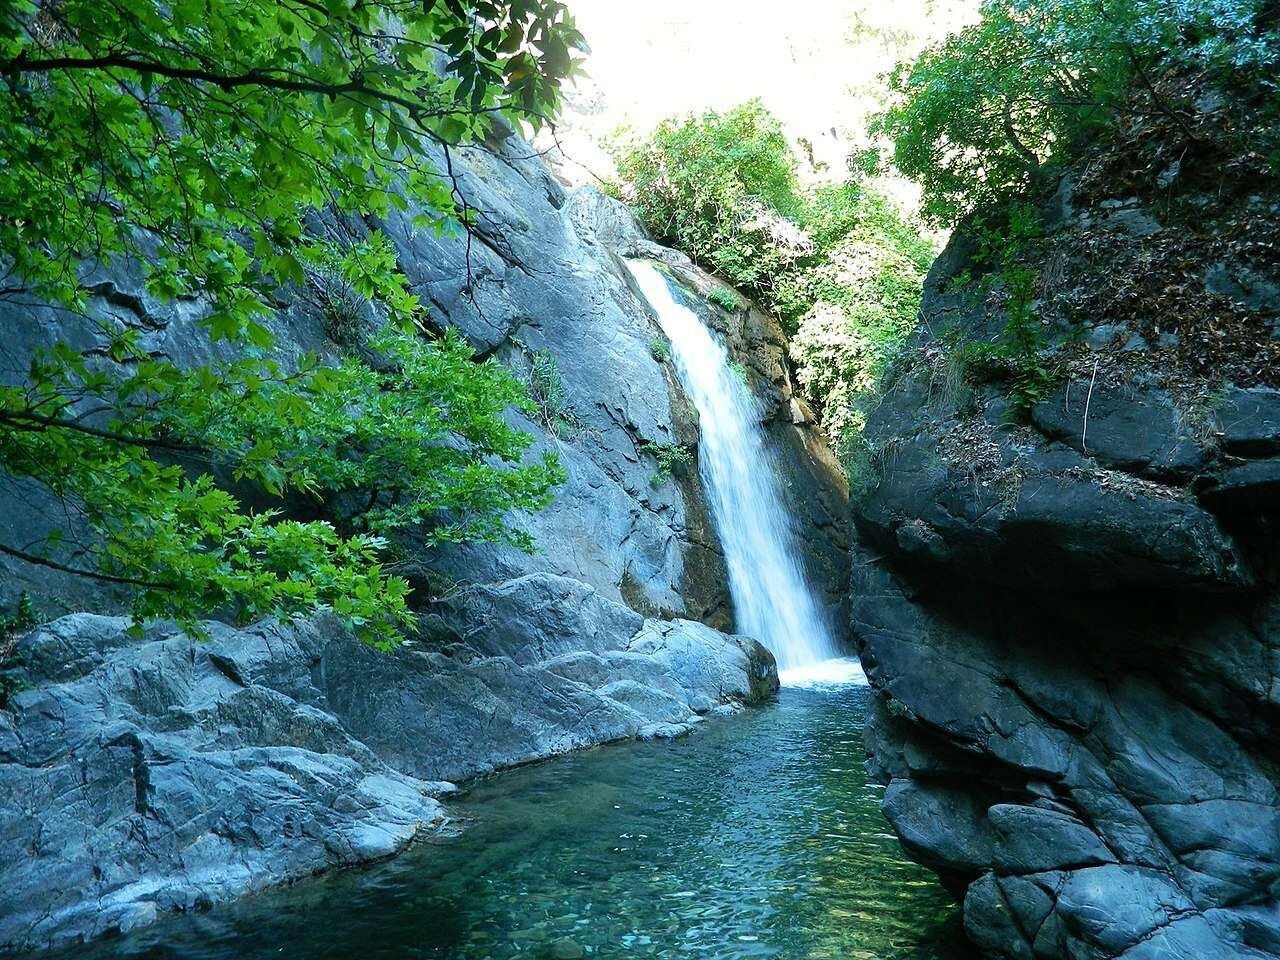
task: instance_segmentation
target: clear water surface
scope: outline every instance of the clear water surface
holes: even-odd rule
[[[906,861],[877,808],[881,790],[866,781],[860,732],[870,692],[864,685],[784,689],[777,703],[705,724],[683,741],[611,745],[511,771],[476,784],[450,808],[466,825],[457,836],[430,842],[375,867],[333,874],[217,907],[206,913],[174,916],[119,940],[68,952],[79,960],[98,958],[188,958],[194,960],[430,958],[434,960],[572,959],[577,957],[886,960],[960,960],[964,953],[952,903],[926,871]]]

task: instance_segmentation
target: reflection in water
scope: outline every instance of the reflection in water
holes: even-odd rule
[[[860,686],[784,689],[779,703],[706,725],[684,741],[609,746],[508,772],[477,785],[450,809],[468,822],[459,837],[428,843],[377,867],[323,877],[194,915],[174,917],[120,940],[67,954],[80,958],[132,957],[231,960],[255,958],[431,958],[437,960],[603,957],[704,958],[831,958],[835,960],[950,960],[964,956],[951,902],[926,871],[905,861],[878,810],[880,789],[866,782],[860,730],[870,691]]]

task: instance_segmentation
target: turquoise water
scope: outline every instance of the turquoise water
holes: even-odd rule
[[[784,689],[777,703],[704,725],[683,741],[612,745],[505,773],[475,785],[450,809],[467,824],[459,836],[426,844],[374,868],[331,875],[197,914],[173,917],[121,940],[73,952],[77,958],[132,957],[225,960],[252,958],[429,958],[437,960],[604,957],[671,958],[834,958],[838,960],[956,960],[964,956],[951,902],[927,872],[905,860],[877,809],[881,789],[866,782],[860,731],[870,691],[862,686],[831,690]]]

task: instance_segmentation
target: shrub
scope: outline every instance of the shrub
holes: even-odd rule
[[[655,486],[666,481],[689,464],[692,460],[692,453],[688,447],[674,443],[656,443],[649,441],[643,441],[640,446],[640,451],[653,457],[656,463],[656,470],[650,480]]]
[[[556,358],[546,350],[532,351],[522,342],[516,340],[516,345],[525,353],[530,363],[528,382],[529,393],[538,419],[553,436],[561,438],[577,431],[582,424],[570,408]]]
[[[670,358],[670,346],[668,342],[665,338],[656,335],[650,342],[649,347],[651,355],[656,362],[660,363],[664,363]]]
[[[736,295],[726,288],[722,287],[717,287],[711,291],[708,298],[711,302],[723,309],[731,312],[740,309],[741,303]]]
[[[795,161],[779,122],[755,99],[730,111],[663,120],[650,136],[640,139],[616,136],[613,144],[624,195],[656,238],[682,249],[705,268],[721,272],[736,286],[754,289],[766,285],[772,273],[798,252],[803,240],[785,219],[800,208]]]
[[[995,228],[979,218],[967,230],[977,245],[976,262],[988,272],[979,280],[966,273],[956,278],[957,285],[968,289],[973,300],[999,298],[1007,315],[1005,326],[996,342],[970,343],[958,348],[957,357],[968,379],[1005,382],[1010,403],[1007,420],[1016,420],[1045,397],[1057,378],[1046,360],[1048,340],[1036,308],[1037,273],[1025,264],[1030,248],[1041,235],[1039,224],[1030,205],[1018,204],[1009,209],[1007,218]]]
[[[26,683],[11,672],[19,664],[15,653],[17,642],[24,633],[40,623],[40,619],[34,609],[29,593],[23,590],[13,612],[0,615],[0,709],[6,709],[12,696],[26,688]]]
[[[373,327],[369,301],[357,293],[353,279],[345,269],[341,250],[335,244],[323,244],[317,246],[306,271],[305,294],[316,310],[326,335],[338,346],[353,348],[365,346]]]

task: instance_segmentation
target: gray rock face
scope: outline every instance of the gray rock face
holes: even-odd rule
[[[237,630],[211,621],[206,643],[157,625],[136,641],[121,618],[76,614],[51,622],[24,640],[21,678],[30,687],[14,697],[0,730],[0,949],[22,949],[128,929],[152,921],[159,911],[192,908],[336,866],[387,857],[446,821],[437,796],[452,790],[448,781],[622,737],[681,736],[717,706],[755,702],[778,689],[773,656],[752,639],[727,636],[697,622],[646,620],[578,581],[538,573],[509,583],[465,591],[438,605],[424,639],[392,656],[355,643],[325,622]]]
[[[182,634],[153,628],[140,643],[127,635],[124,619],[78,614],[55,621],[25,640],[27,691],[16,695],[0,729],[0,948],[19,949],[128,929],[152,921],[160,910],[186,909],[339,865],[386,857],[445,820],[430,784],[395,770],[354,737],[311,694],[308,669],[323,657],[329,638],[314,626],[237,631],[210,623],[211,642],[198,645]]]
[[[771,695],[778,685],[772,656],[753,640],[729,635],[732,614],[718,541],[707,514],[696,467],[659,483],[644,443],[698,445],[698,424],[669,364],[655,359],[650,345],[660,331],[618,258],[651,255],[675,267],[695,290],[716,285],[681,256],[647,241],[623,206],[590,189],[567,194],[516,136],[454,153],[459,187],[479,214],[472,241],[414,227],[411,212],[376,224],[395,244],[412,288],[430,308],[430,323],[459,330],[477,350],[526,375],[534,351],[555,357],[573,423],[558,433],[511,413],[537,439],[533,455],[556,449],[570,477],[547,510],[517,520],[539,544],[534,554],[482,543],[425,551],[405,536],[408,573],[454,585],[422,614],[422,636],[393,656],[344,640],[325,622],[238,630],[211,622],[207,644],[157,625],[135,641],[121,619],[75,612],[119,613],[126,599],[104,586],[0,557],[0,605],[27,589],[50,623],[22,642],[16,675],[31,686],[0,712],[0,951],[126,930],[168,909],[184,909],[335,866],[387,856],[444,821],[436,795],[451,781],[621,737],[681,737],[705,716]],[[797,504],[817,583],[834,606],[845,602],[844,492],[818,431],[794,395],[778,324],[756,310],[708,313],[752,376]],[[160,303],[146,295],[139,265],[122,262],[94,274],[88,312],[108,326],[136,326],[146,348],[186,365],[206,362],[215,351],[198,331],[201,302]],[[6,303],[0,307],[0,379],[20,383],[33,351],[61,340],[82,348],[95,345],[92,325],[46,305]],[[0,475],[0,541],[27,545],[68,520],[41,488]],[[270,324],[283,356],[337,351],[306,298],[284,294]]]
[[[408,543],[408,551],[433,572],[463,583],[494,582],[540,571],[575,578],[647,614],[687,617],[731,629],[732,614],[718,542],[703,503],[695,467],[661,483],[653,482],[656,465],[642,444],[698,443],[696,420],[669,364],[655,360],[649,345],[661,332],[618,257],[651,256],[675,265],[702,291],[719,285],[680,256],[647,240],[623,205],[589,188],[567,194],[518,136],[454,153],[458,185],[479,215],[472,240],[413,226],[413,209],[375,224],[395,243],[412,290],[428,307],[432,324],[458,329],[482,356],[496,356],[521,375],[529,372],[529,352],[547,351],[556,361],[574,426],[553,436],[542,424],[511,416],[539,440],[531,455],[551,447],[559,454],[570,477],[548,509],[514,521],[533,535],[540,548],[535,554],[487,544],[437,548],[427,557]],[[724,336],[745,365],[761,371],[762,415],[774,424],[780,458],[808,507],[800,518],[805,541],[813,546],[814,578],[835,604],[844,602],[846,572],[838,561],[847,546],[840,484],[815,425],[793,415],[792,388],[778,323],[753,310],[722,324]],[[87,310],[110,325],[142,325],[145,347],[184,363],[204,362],[212,352],[207,338],[192,330],[202,313],[199,302],[161,303],[147,296],[137,264],[120,263],[98,277]],[[89,324],[46,305],[0,304],[0,380],[21,382],[33,350],[60,340],[85,348],[95,341]],[[79,610],[120,611],[120,598],[110,590],[0,556],[0,603],[12,603],[20,589],[28,589],[46,614]],[[0,476],[0,539],[25,545],[67,522],[64,510],[33,486]],[[270,325],[284,354],[334,351],[316,311],[302,298],[284,303]]]
[[[929,278],[915,364],[906,365],[869,426],[882,479],[856,507],[851,592],[855,635],[877,698],[867,733],[870,768],[888,785],[883,809],[911,857],[932,868],[962,900],[967,933],[989,956],[1014,960],[1280,957],[1280,596],[1276,591],[1275,525],[1280,516],[1276,391],[1228,388],[1210,403],[1194,409],[1138,372],[1125,381],[1071,378],[1031,411],[1029,425],[1009,427],[998,386],[959,391],[944,387],[928,332],[960,323],[965,337],[990,339],[993,319],[963,307],[946,285],[966,257],[958,239]]]

